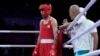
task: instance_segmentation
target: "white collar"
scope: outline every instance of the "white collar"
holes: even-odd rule
[[[83,14],[77,22],[77,24],[79,24],[83,22],[83,21],[87,19],[86,18]]]

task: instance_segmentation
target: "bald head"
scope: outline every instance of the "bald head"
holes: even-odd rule
[[[74,5],[70,6],[70,10],[74,13],[77,14],[81,11],[80,10],[78,5]]]
[[[69,9],[69,13],[72,20],[80,13],[80,10],[78,5],[71,5]]]

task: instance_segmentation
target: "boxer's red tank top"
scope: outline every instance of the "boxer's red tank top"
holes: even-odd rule
[[[47,24],[44,24],[44,21],[41,22],[41,26],[40,37],[42,39],[53,39],[54,38],[53,33],[53,29],[51,23],[52,19],[50,18]]]

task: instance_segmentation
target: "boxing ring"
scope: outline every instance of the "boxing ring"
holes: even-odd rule
[[[99,21],[88,29],[85,29],[87,30],[83,32],[78,35],[77,35],[63,45],[63,48],[73,48],[73,46],[71,45],[66,45],[66,43],[69,43],[75,39],[78,38],[83,35],[87,32],[91,31],[93,28],[100,26],[100,19]],[[71,23],[67,29],[67,30],[71,28],[78,19],[79,21],[79,19],[83,14],[83,13],[89,9],[96,1],[97,0],[91,0],[89,4],[86,6],[84,11],[77,16],[75,20]],[[39,31],[25,31],[11,30],[0,30],[0,33],[21,33],[19,34],[24,33],[39,33]],[[37,46],[35,45],[0,45],[0,47],[8,47],[6,48],[11,47],[17,47],[22,48],[20,47],[27,48],[25,47],[29,48],[32,47],[30,48]],[[100,54],[100,50],[95,50],[97,51],[94,51],[84,55],[82,56],[89,56],[96,55]]]

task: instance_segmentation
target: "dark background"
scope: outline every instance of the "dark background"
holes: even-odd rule
[[[85,7],[90,0],[0,0],[0,30],[39,30],[39,21],[41,20],[41,16],[39,12],[38,7],[41,3],[51,3],[53,7],[53,11],[51,15],[57,19],[59,25],[63,24],[62,23],[62,20],[66,18],[68,18],[68,21],[71,21],[69,15],[68,10],[71,5],[76,4],[80,6],[81,7]],[[39,34],[23,34],[25,33],[21,34],[15,33],[16,34],[12,33],[8,33],[4,34],[5,33],[0,33],[0,43],[1,45],[8,44],[21,44],[21,45],[25,44],[29,45],[30,44],[34,44],[36,43],[37,35]],[[31,56],[31,54],[33,50],[33,48],[0,48],[0,56]],[[97,0],[95,4],[88,10],[87,14],[87,18],[95,22],[99,20],[100,20],[100,1],[98,0]],[[63,48],[63,56],[73,56],[73,51],[74,50],[70,49]],[[68,40],[67,36],[63,34],[63,43],[67,40]],[[98,29],[98,34],[100,38],[100,26],[96,29]],[[100,44],[99,42],[98,49],[100,48]]]

